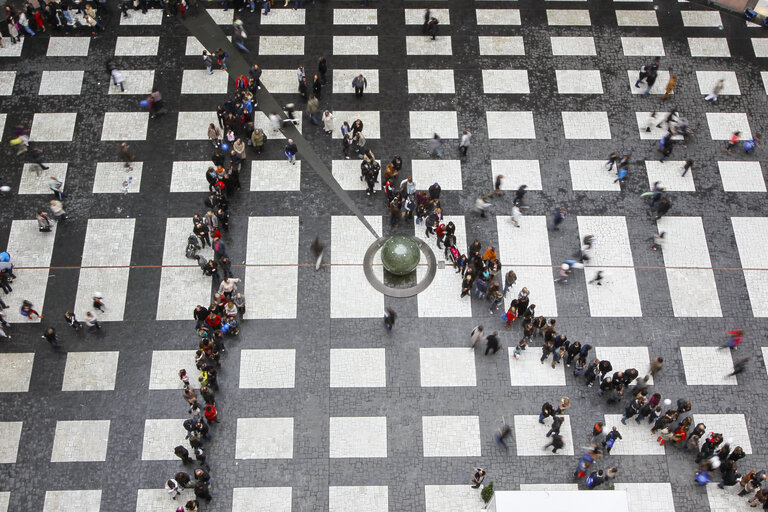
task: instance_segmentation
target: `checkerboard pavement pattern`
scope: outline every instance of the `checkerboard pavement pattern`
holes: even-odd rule
[[[673,0],[649,2],[438,0],[433,5],[403,1],[362,7],[352,2],[307,4],[307,12],[276,8],[266,17],[244,13],[251,62],[261,64],[264,83],[282,104],[298,100],[294,71],[300,63],[313,73],[317,57],[324,54],[331,68],[320,106],[336,112],[336,133],[343,120],[364,119],[370,147],[384,165],[397,153],[422,189],[437,181],[443,185],[442,201],[463,245],[475,239],[498,248],[504,269],[514,268],[520,278],[512,293],[527,285],[541,313],[557,318],[560,331],[644,372],[649,359],[663,355],[666,365],[652,386],[666,397],[691,399],[694,415],[750,448],[740,468],[765,468],[768,446],[760,435],[768,410],[755,400],[768,380],[761,332],[768,316],[764,151],[726,153],[720,148],[735,129],[746,137],[762,132],[768,85],[768,37],[739,18]],[[212,285],[182,256],[192,214],[203,212],[204,175],[210,153],[205,128],[234,84],[218,69],[210,77],[202,71],[201,46],[177,21],[152,10],[103,18],[108,30],[96,38],[76,31],[37,36],[0,49],[0,128],[7,142],[15,125],[27,126],[45,161],[64,183],[69,220],[47,233],[38,233],[33,213],[49,199],[46,176],[4,143],[3,201],[0,240],[19,267],[8,302],[11,339],[2,345],[0,460],[9,474],[0,487],[0,510],[166,510],[171,507],[162,482],[181,468],[171,451],[183,438],[181,423],[186,411],[176,370],[193,367],[192,307],[208,302]],[[290,166],[282,159],[282,142],[271,137],[262,156],[249,152],[226,241],[249,306],[238,339],[230,339],[220,375],[219,416],[209,447],[215,499],[205,510],[242,510],[256,502],[261,510],[412,510],[478,510],[479,497],[467,484],[472,465],[484,467],[497,489],[571,489],[570,470],[595,421],[617,422],[623,408],[602,402],[564,367],[540,366],[538,339],[518,361],[508,354],[520,336],[517,325],[508,334],[483,302],[459,296],[459,277],[441,267],[431,288],[417,298],[384,299],[366,283],[359,262],[372,238],[305,165]],[[630,510],[733,510],[744,504],[726,491],[695,486],[693,460],[671,447],[659,449],[649,434],[617,425],[625,436],[607,462],[620,468],[618,484],[633,498]],[[302,132],[378,231],[414,234],[412,226],[389,227],[380,192],[369,199],[358,184],[357,163],[344,161],[340,141],[305,122]],[[648,113],[673,110],[688,118],[696,136],[660,165],[655,144],[664,131],[647,124]],[[567,449],[553,457],[541,449],[547,441],[535,417],[542,403],[568,395],[574,404],[567,412]],[[473,210],[474,198],[491,190],[496,174],[505,174],[503,191],[530,185],[521,229],[510,225],[510,194],[493,198],[491,216],[482,220]],[[555,287],[551,267],[570,257],[585,234],[597,234],[593,266]],[[105,296],[104,333],[74,333],[62,322],[65,309],[83,316],[96,290]],[[470,353],[468,332],[478,323],[502,332],[502,354]],[[657,180],[669,189],[673,207],[668,216],[654,222],[640,196]],[[633,85],[640,65],[661,56],[660,78],[646,97]],[[632,155],[629,178],[618,184],[602,164],[611,151]],[[162,91],[170,113],[152,120],[138,103],[154,86]],[[314,273],[309,245],[317,234],[329,244],[331,268]],[[110,85],[103,63],[113,56],[126,72],[126,93]],[[421,35],[422,9],[428,5],[441,22],[435,42]],[[504,418],[514,429],[507,453],[497,447],[491,435]],[[748,330],[740,351],[718,350],[728,329]],[[17,313],[20,300],[29,298],[45,315],[43,322],[27,322]],[[132,172],[125,173],[117,160],[121,139],[138,155]],[[379,316],[386,304],[400,314],[392,336],[385,337]],[[47,324],[58,328],[64,349],[54,353],[40,335]],[[443,161],[428,160],[428,142],[435,132],[445,139]],[[546,228],[555,205],[568,208],[569,216],[558,233]],[[362,71],[370,84],[361,100],[352,96],[351,78]],[[461,159],[455,147],[464,128],[474,133],[469,155]],[[232,10],[209,9],[216,21],[231,35]],[[652,252],[648,240],[659,230],[668,233],[663,251]],[[679,79],[671,100],[661,100],[671,68]],[[747,372],[727,378],[738,358],[753,356]],[[717,103],[703,100],[720,77],[726,85]],[[600,288],[586,283],[601,268],[606,276]],[[679,176],[687,158],[695,159],[693,172]]]

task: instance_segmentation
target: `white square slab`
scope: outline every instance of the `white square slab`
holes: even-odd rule
[[[621,40],[624,56],[649,56],[653,57],[658,56],[665,56],[663,42],[661,37],[621,37]]]
[[[136,510],[143,512],[164,512],[168,509],[169,499],[168,492],[163,488],[157,489],[138,489],[136,504]],[[191,499],[195,499],[192,488],[188,489],[182,489],[181,492],[173,502],[181,504],[185,503]]]
[[[289,459],[293,457],[293,443],[294,418],[237,418],[237,432],[235,452],[235,459]]]
[[[711,512],[725,512],[755,510],[748,505],[746,499],[749,497],[741,497],[736,493],[742,488],[738,485],[721,489],[715,485],[707,485],[707,492],[708,510]],[[713,484],[718,483],[722,479],[718,473],[713,479]]]
[[[418,308],[418,314],[419,318],[438,317],[447,317],[454,318],[461,317],[468,318],[472,316],[472,305],[469,297],[462,298],[459,294],[452,293],[459,283],[455,271],[449,262],[445,268],[438,269],[434,278],[428,289],[421,293],[417,298]],[[417,277],[419,281],[426,276],[426,266],[420,265],[417,269]],[[445,261],[444,250],[434,247],[434,252],[439,261]],[[418,229],[421,233],[423,235],[424,231]]]
[[[176,136],[176,140],[207,140],[207,129],[212,122],[218,127],[218,119],[214,110],[203,112],[179,112],[178,116]],[[269,138],[273,138],[270,131]]]
[[[580,111],[576,112],[562,112],[562,117],[566,139],[611,139],[611,132],[607,112],[587,112]]]
[[[364,510],[368,512],[388,512],[388,486],[329,486],[329,499],[328,512],[354,512],[357,510]]]
[[[362,120],[364,129],[363,133],[367,139],[379,139],[381,134],[380,127],[381,129],[380,115],[380,111],[346,111],[338,110],[334,112],[335,121],[334,125],[336,128],[331,136],[335,139],[342,139],[341,126],[344,121],[347,121],[351,127],[357,119]]]
[[[425,512],[443,512],[451,510],[460,511],[472,511],[481,510],[484,504],[477,489],[473,489],[471,485],[465,484],[460,485],[424,485],[425,497]]]
[[[514,423],[515,439],[517,451],[517,456],[566,456],[574,454],[574,450],[572,438],[572,429],[569,415],[563,415],[564,421],[561,426],[560,434],[563,438],[565,446],[556,453],[552,453],[552,447],[543,448],[550,442],[546,435],[549,430],[552,421],[551,418],[544,419],[545,424],[538,423],[538,415],[514,415]]]
[[[618,26],[620,27],[624,26],[628,27],[641,26],[653,27],[658,26],[658,21],[656,13],[654,10],[615,10]]]
[[[188,36],[186,44],[185,53],[186,56],[198,56],[199,60],[198,62],[201,68],[203,64],[202,57],[202,52],[205,48],[199,41],[196,37],[192,36]],[[213,47],[207,50],[213,54],[217,48]],[[210,15],[214,10],[212,9],[206,9]],[[230,42],[232,40],[232,36],[227,36],[227,38]]]
[[[408,83],[408,90],[409,94],[455,94],[454,79],[454,74],[453,70],[417,69],[410,69],[407,71]]]
[[[43,71],[38,92],[39,95],[80,95],[83,81],[84,71],[80,70],[71,70],[66,71]],[[13,82],[10,83],[12,88]]]
[[[182,268],[175,268],[167,267],[162,269],[159,290],[156,320],[178,320],[187,319],[196,305],[201,304],[205,305],[210,303],[212,287],[210,278],[202,275],[200,268],[195,265],[194,267]],[[185,264],[189,264],[188,260]]]
[[[680,347],[687,385],[737,385],[737,378],[733,376],[727,377],[733,370],[733,361],[729,349],[721,349],[717,347]]]
[[[685,161],[667,161],[663,164],[657,160],[646,160],[645,164],[650,189],[656,181],[660,181],[662,186],[668,191],[684,191],[691,192],[695,191],[694,179],[693,178],[694,170],[692,169],[687,172],[686,176],[681,176]]]
[[[254,505],[257,504],[260,509],[266,512],[291,512],[292,508],[292,487],[233,487],[232,512],[253,512]]]
[[[451,36],[437,36],[435,40],[425,36],[406,36],[406,51],[407,55],[452,55],[452,51]]]
[[[596,49],[593,37],[589,36],[575,37],[550,37],[553,56],[583,55],[592,56],[596,55]]]
[[[206,69],[198,70],[192,70],[184,69],[182,79],[181,94],[226,94],[229,80],[229,75],[225,73],[216,73],[209,75]]]
[[[335,36],[333,38],[333,55],[378,55],[378,36]]]
[[[768,276],[762,269],[763,256],[768,250],[768,240],[764,235],[768,226],[768,217],[730,217],[739,253],[741,264],[749,295],[753,316],[758,317],[768,317]],[[766,354],[766,349],[762,348],[764,359]]]
[[[233,23],[235,12],[234,10],[214,9],[206,7],[206,11],[217,25],[230,25]]]
[[[510,378],[511,386],[564,386],[566,383],[563,365],[558,365],[553,369],[551,366],[551,361],[540,362],[541,352],[541,348],[529,346],[518,359],[513,358],[513,349],[508,349],[508,357],[510,369]]]
[[[725,439],[731,439],[730,445],[732,449],[737,446],[741,446],[745,454],[749,455],[753,453],[746,422],[745,414],[693,414],[693,424],[704,423],[707,428],[707,433],[712,432],[721,433]],[[700,444],[703,444],[703,438]]]
[[[147,461],[164,460],[178,460],[174,452],[174,447],[180,445],[184,446],[190,453],[194,452],[185,436],[185,431],[183,427],[183,423],[186,418],[174,418],[172,419],[146,419],[145,421],[142,445],[142,456],[141,460]],[[190,382],[194,379],[190,378]]]
[[[443,190],[462,190],[462,183],[461,162],[458,160],[452,160],[440,159],[438,160],[412,160],[412,177],[418,189],[426,189],[434,183],[438,182]],[[445,156],[448,156],[450,149],[446,147]]]
[[[330,418],[329,435],[329,458],[387,458],[387,417],[332,417]]]
[[[34,142],[46,142],[71,141],[73,137],[77,115],[77,113],[35,113],[33,119],[30,135],[30,140]]]
[[[600,71],[598,70],[556,70],[556,75],[558,90],[558,94],[602,94],[603,90]]]
[[[491,160],[491,183],[494,183],[496,176],[500,175],[504,176],[501,185],[501,189],[505,191],[512,190],[516,190],[523,184],[527,185],[527,190],[542,190],[540,167],[538,160]]]
[[[330,388],[339,388],[386,387],[386,357],[384,348],[339,348],[330,350]]]
[[[669,80],[669,71],[663,70],[658,70],[657,79],[651,88],[649,94],[658,95],[665,94],[666,90],[666,86]],[[628,70],[629,91],[634,95],[640,95],[645,92],[647,85],[644,81],[636,87],[634,85],[636,82],[639,74],[639,70]],[[673,92],[670,94],[674,94],[674,90]]]
[[[357,191],[367,190],[367,186],[365,182],[360,180],[361,172],[359,160],[348,160],[333,160],[331,171],[334,178],[341,186],[345,190],[359,190]],[[376,193],[380,192],[379,188],[377,185],[374,189]]]
[[[154,84],[154,70],[144,70],[130,69],[121,71],[125,80],[123,84],[124,92],[110,80],[107,85],[109,95],[118,95],[122,94],[137,95],[148,95],[152,93]]]
[[[424,22],[424,9],[410,9],[408,8],[404,10],[405,16],[405,25],[422,25]],[[430,9],[430,16],[439,20],[440,25],[450,25],[450,13],[449,9]]]
[[[2,37],[5,47],[0,48],[0,58],[9,57],[20,57],[23,49],[25,38],[15,44],[11,44],[11,41],[9,37]]]
[[[524,41],[522,36],[478,36],[479,50],[480,55],[496,56],[497,55],[525,55],[525,50]]]
[[[52,194],[49,184],[52,175],[56,176],[58,180],[62,182],[62,189],[65,189],[68,163],[47,163],[48,170],[42,171],[38,165],[28,163],[23,165],[21,178],[18,191],[18,194],[38,194],[43,195],[48,194]]]
[[[149,117],[149,112],[105,112],[101,137],[102,141],[117,141],[146,140],[146,136]]]
[[[50,37],[46,57],[83,57],[88,56],[90,41],[90,37]]]
[[[0,463],[5,464],[13,464],[17,462],[17,457],[20,439],[23,423],[19,421],[12,422],[0,422],[0,434],[4,442],[0,446]]]
[[[13,89],[16,75],[16,71],[0,71],[0,96],[9,96],[13,94]]]
[[[373,9],[334,9],[334,25],[377,25],[377,9]]]
[[[457,113],[454,111],[409,111],[410,138],[415,139],[432,139],[436,133],[443,139],[458,139],[459,135],[457,121]]]
[[[665,448],[656,441],[656,436],[649,433],[649,426],[645,420],[638,425],[634,417],[627,419],[625,425],[621,423],[622,414],[606,414],[604,419],[605,423],[605,433],[609,432],[614,425],[621,435],[621,439],[615,441],[613,448],[611,449],[610,456],[623,455],[665,455]]]
[[[508,25],[512,26],[521,25],[520,9],[476,9],[476,22],[478,26],[487,25]]]
[[[650,359],[648,347],[640,346],[642,347],[595,347],[595,357],[601,360],[609,360],[615,371],[622,371],[632,368],[638,370],[640,378],[645,375],[650,366]],[[649,377],[648,385],[653,385],[653,377]]]
[[[209,185],[205,175],[208,168],[213,166],[210,161],[173,161],[170,187],[169,188],[170,192],[209,192]]]
[[[120,25],[130,26],[153,25],[153,26],[162,25],[164,11],[161,9],[148,9],[146,13],[145,13],[140,10],[130,10],[130,17],[120,16]]]
[[[153,350],[152,357],[149,381],[149,390],[174,389],[182,390],[183,384],[178,375],[178,370],[185,369],[190,377],[190,387],[198,389],[200,386],[198,380],[191,377],[196,374],[195,354],[195,350]]]
[[[102,490],[57,490],[55,491],[46,491],[43,507],[43,512],[66,512],[76,510],[83,512],[100,512]]]
[[[753,38],[751,39],[755,56],[759,58],[768,57],[768,38]]]
[[[546,9],[548,26],[591,26],[591,20],[589,10],[583,9]]]
[[[284,160],[251,160],[251,171],[250,190],[263,192],[268,191],[300,191],[301,171],[302,162],[298,160],[295,166],[286,166]]]
[[[481,457],[481,446],[479,420],[479,416],[422,416],[423,457]]]
[[[62,387],[62,391],[114,391],[118,364],[119,351],[110,351],[108,352],[68,352],[67,357]]]
[[[260,17],[260,25],[305,25],[305,15],[306,11],[303,9],[271,9],[269,15]]]
[[[362,74],[366,80],[367,84],[364,94],[375,94],[379,93],[379,71],[376,69],[334,69],[332,79],[332,90],[334,94],[354,94],[354,89],[351,84],[355,78]],[[293,78],[295,81],[295,70],[291,70],[293,74]]]
[[[92,193],[137,193],[140,191],[143,162],[132,162],[133,170],[126,173],[123,162],[98,162],[96,168],[94,179]]]
[[[463,347],[449,347],[447,348],[420,348],[420,374],[422,387],[447,387],[476,386],[475,359],[474,351]]]
[[[627,495],[628,512],[644,512],[658,507],[658,510],[674,511],[674,501],[670,483],[628,483],[618,482],[614,484],[616,490],[625,491]]]
[[[384,307],[384,296],[371,286],[359,264],[370,244],[375,241],[372,234],[353,216],[332,216],[331,221],[331,293],[330,301],[331,318],[361,318],[380,317]],[[366,216],[366,220],[379,233],[382,228],[382,216]],[[380,257],[374,257],[374,271],[383,280],[382,267],[376,265],[380,263]],[[355,294],[349,293],[349,289],[355,289]],[[349,264],[353,266],[338,266],[338,264]]]
[[[259,55],[304,55],[304,47],[305,41],[304,36],[262,36],[259,37]]]
[[[722,27],[722,22],[720,12],[716,10],[690,10],[692,11],[681,10],[683,25],[687,27]]]
[[[152,56],[157,55],[159,44],[159,36],[118,36],[115,48],[114,56]]]
[[[106,460],[107,448],[110,426],[110,420],[86,420],[84,421],[57,421],[51,458],[51,462],[102,462]]]
[[[667,117],[668,113],[662,112],[657,112],[655,118],[651,120],[650,117],[653,112],[636,112],[636,119],[638,127],[638,134],[640,139],[647,140],[660,140],[667,132],[666,125],[662,125],[662,129],[656,126]],[[678,135],[673,135],[673,140],[682,140],[682,136]],[[650,124],[650,131],[646,131],[646,129]]]
[[[691,57],[730,57],[731,53],[729,49],[728,43],[726,38],[697,38],[689,37],[688,41]]]
[[[295,384],[296,349],[243,349],[241,352],[239,388],[293,388]]]
[[[486,113],[489,139],[535,139],[536,136],[532,111],[505,112],[503,111],[488,111]]]
[[[766,192],[766,187],[764,178],[760,163],[756,161],[717,161],[724,192]]]
[[[712,140],[729,140],[735,131],[741,131],[740,140],[749,140],[753,137],[746,113],[721,113],[707,112],[706,115],[709,128],[710,134]]]
[[[527,70],[484,70],[482,72],[484,94],[530,94]]]

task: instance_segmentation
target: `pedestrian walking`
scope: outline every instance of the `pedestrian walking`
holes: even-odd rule
[[[41,337],[47,340],[53,348],[59,348],[60,344],[58,343],[58,339],[56,331],[53,327],[49,327]]]
[[[364,90],[368,87],[367,79],[361,74],[360,74],[354,78],[352,82],[352,86],[354,90],[355,95],[358,99],[363,97]]]
[[[718,98],[724,87],[725,80],[722,78],[717,80],[717,81],[713,87],[712,91],[705,97],[705,101],[710,101],[717,102]]]
[[[555,454],[566,445],[562,436],[558,434],[554,434],[551,438],[551,441],[542,448],[546,450],[548,447],[552,446],[552,453]]]
[[[127,142],[121,142],[119,149],[119,158],[123,161],[124,165],[124,169],[126,172],[134,170],[131,164],[135,159],[135,155],[131,152]]]
[[[494,433],[494,438],[497,444],[503,447],[508,452],[508,447],[505,439],[510,436],[512,431],[510,427],[505,421],[502,426],[497,429]]]
[[[470,131],[465,129],[462,133],[459,144],[459,150],[462,156],[466,156],[469,147],[472,134]]]
[[[665,89],[665,93],[662,96],[662,100],[668,100],[670,96],[674,91],[676,87],[676,83],[677,79],[676,75],[673,72],[671,68],[669,71],[669,77],[668,82]]]
[[[553,422],[549,431],[547,432],[546,437],[550,437],[552,434],[559,435],[561,427],[564,421],[564,416],[553,416]]]
[[[586,484],[588,489],[593,489],[597,487],[605,482],[605,474],[603,470],[599,470],[591,473],[586,480]]]
[[[567,214],[566,209],[558,206],[555,210],[553,217],[553,221],[551,225],[551,229],[555,231],[559,231],[560,226],[565,219]]]
[[[617,440],[622,439],[621,435],[617,429],[617,427],[613,426],[610,432],[609,431],[602,443],[605,449],[606,454],[610,454],[612,448]]]
[[[289,162],[295,166],[295,157],[298,150],[296,145],[292,139],[288,139],[287,143],[284,148],[284,154]]]
[[[391,334],[393,326],[394,326],[397,316],[396,312],[390,307],[385,308],[384,316],[383,320],[385,328],[388,334]]]
[[[726,332],[729,336],[729,340],[723,345],[718,348],[728,348],[732,350],[737,350],[743,339],[744,334],[743,330],[734,330]]]
[[[544,424],[544,421],[547,417],[554,416],[555,412],[554,413],[554,408],[549,402],[545,402],[542,406],[540,414],[538,419],[539,423]]]
[[[85,323],[88,327],[91,332],[95,330],[101,330],[102,328],[96,316],[93,312],[89,311],[86,314],[86,318]]]
[[[488,355],[489,350],[494,354],[501,348],[501,345],[496,331],[493,333],[486,337],[487,346],[484,355]]]
[[[477,467],[472,467],[473,471],[472,480],[473,483],[472,488],[479,488],[484,480],[486,473],[484,469]]]

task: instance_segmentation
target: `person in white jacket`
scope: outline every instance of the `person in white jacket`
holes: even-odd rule
[[[225,295],[228,299],[232,296],[230,295],[238,289],[236,283],[242,281],[238,278],[225,278],[220,284],[219,288],[218,293]]]

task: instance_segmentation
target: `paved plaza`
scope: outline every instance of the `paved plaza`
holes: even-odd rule
[[[337,131],[328,136],[305,117],[298,128],[376,231],[425,237],[424,228],[407,222],[391,228],[382,192],[366,197],[358,161],[343,159],[340,122],[363,119],[368,145],[384,168],[395,154],[404,158],[400,178],[412,175],[420,191],[439,181],[445,218],[454,222],[461,251],[475,239],[497,248],[502,267],[519,275],[506,303],[526,286],[538,314],[557,319],[558,332],[597,348],[591,355],[643,373],[659,355],[666,361],[650,383],[665,398],[691,400],[693,418],[745,449],[739,472],[768,468],[766,385],[768,306],[768,221],[763,146],[751,154],[721,150],[736,129],[744,140],[765,132],[768,101],[768,33],[736,16],[677,0],[413,0],[359,3],[304,0],[306,9],[294,11],[278,1],[268,17],[243,11],[249,62],[261,65],[263,86],[282,104],[298,102],[296,67],[315,73],[318,56],[326,56],[330,72],[319,105],[335,112]],[[619,467],[615,488],[628,492],[631,511],[747,511],[735,488],[699,487],[693,457],[672,446],[660,446],[646,427],[619,423],[625,404],[608,404],[565,366],[540,365],[541,337],[517,361],[511,353],[522,334],[518,321],[509,332],[484,301],[460,296],[461,280],[430,239],[440,265],[431,287],[414,298],[392,299],[371,288],[361,264],[373,236],[299,155],[295,167],[284,161],[282,137],[270,137],[261,155],[249,148],[225,241],[248,306],[237,337],[227,337],[216,400],[220,419],[206,445],[213,483],[208,511],[478,511],[483,501],[469,483],[473,465],[485,468],[496,490],[572,490],[582,486],[571,477],[595,422],[618,426],[623,438],[596,468]],[[0,469],[0,511],[171,512],[177,505],[162,487],[182,466],[172,449],[185,442],[182,424],[188,413],[177,371],[185,367],[197,388],[193,308],[211,302],[212,283],[184,253],[193,213],[205,213],[211,150],[206,128],[234,88],[234,80],[218,68],[209,77],[200,56],[203,47],[178,20],[154,10],[103,17],[107,31],[92,37],[86,29],[40,34],[0,49],[0,122],[3,156],[0,241],[17,268],[7,313],[12,339],[0,342]],[[672,110],[687,118],[695,135],[660,164],[657,142],[665,130],[647,125],[648,113]],[[555,455],[543,449],[548,428],[535,421],[542,405],[572,398],[561,432],[567,445]],[[50,201],[49,173],[63,181],[69,218],[48,233],[38,233],[35,212]],[[96,290],[104,294],[103,333],[74,332],[63,320],[68,309],[83,319]],[[598,237],[590,266],[558,285],[553,269],[574,255],[586,235]],[[41,173],[9,143],[15,125],[25,125],[50,170]],[[493,356],[471,351],[469,333],[477,323],[501,332],[502,350]],[[673,208],[657,222],[641,195],[660,180]],[[660,56],[660,76],[648,95],[634,85],[639,67]],[[611,152],[630,155],[629,178],[617,184],[603,162]],[[138,104],[156,87],[162,92],[169,114],[154,119]],[[474,212],[475,198],[491,191],[497,174],[506,177],[486,219]],[[512,223],[512,196],[522,183],[529,187],[519,228]],[[110,84],[104,64],[112,57],[125,72],[127,93]],[[203,1],[226,34],[231,35],[234,12]],[[317,235],[327,246],[325,265],[316,273],[310,245]],[[425,7],[441,22],[434,42],[421,33]],[[739,351],[719,350],[728,330],[747,331]],[[133,171],[125,173],[117,155],[121,140],[137,155]],[[512,427],[508,453],[496,445],[492,433],[505,421]],[[22,299],[30,300],[46,318],[29,322],[18,311]],[[48,325],[57,328],[63,348],[55,352],[41,336]],[[386,306],[399,313],[393,333],[387,337],[381,319]],[[428,157],[429,141],[436,132],[444,139],[442,160]],[[547,229],[557,205],[569,211],[560,232]],[[467,158],[457,152],[458,139],[465,128],[474,133]],[[358,100],[350,81],[362,72],[369,84]],[[664,231],[668,240],[661,251],[649,250],[654,233]],[[725,84],[717,103],[703,100],[720,78]],[[671,69],[678,87],[667,101],[661,99]],[[738,359],[752,357],[745,373],[728,377]],[[605,276],[601,286],[587,284],[601,269]],[[684,161],[694,159],[694,170],[681,177]],[[268,119],[257,111],[255,125],[268,128]]]

